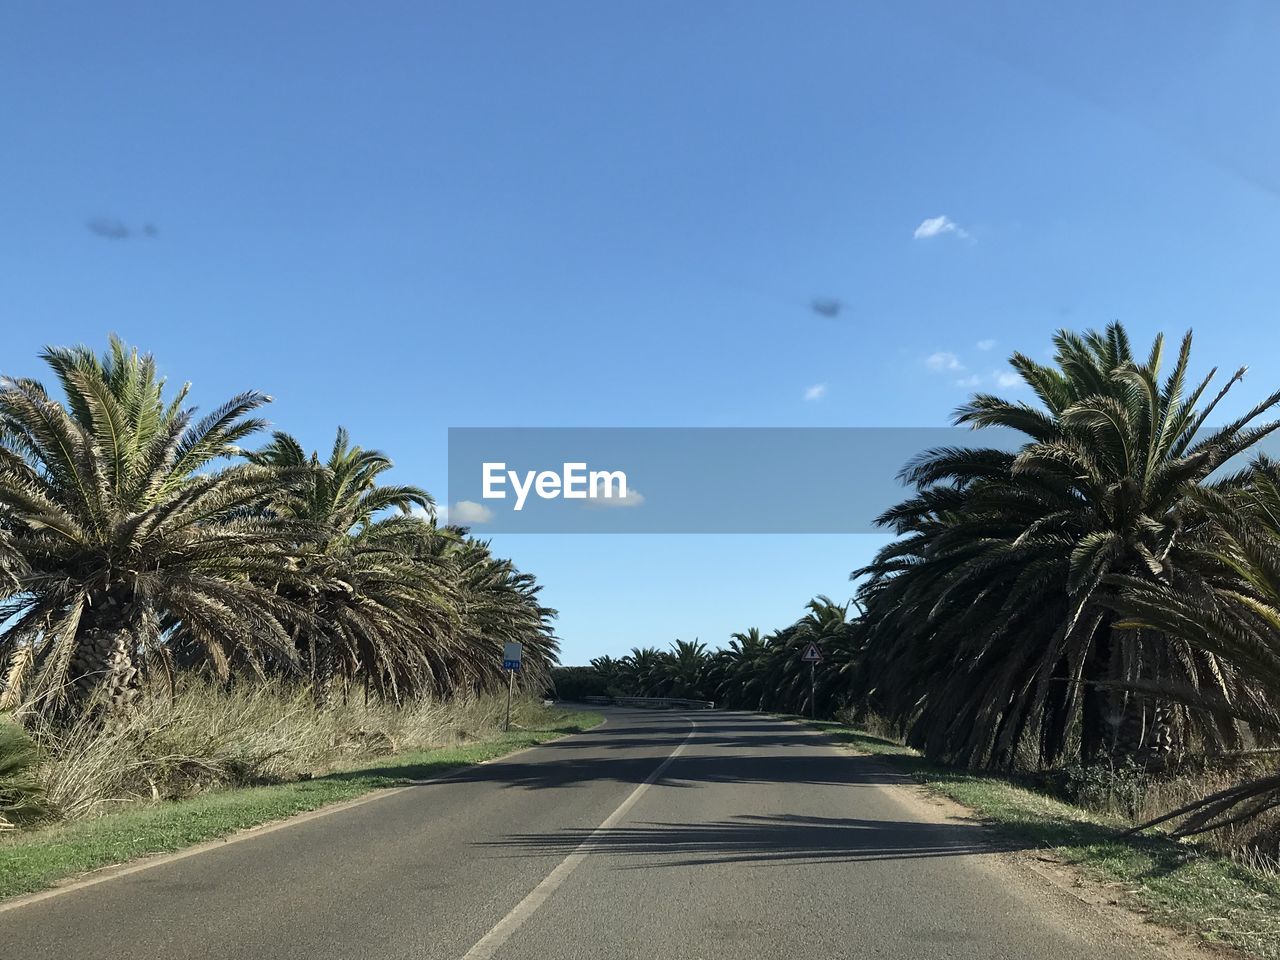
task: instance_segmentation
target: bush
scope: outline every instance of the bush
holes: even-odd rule
[[[1153,780],[1144,767],[1130,759],[1123,759],[1110,765],[1099,763],[1085,765],[1075,764],[1063,769],[1060,776],[1061,792],[1068,801],[1092,810],[1121,815],[1130,820],[1137,819],[1145,807],[1147,794]]]
[[[558,667],[551,670],[552,692],[560,700],[581,700],[589,696],[609,696],[619,692],[610,689],[606,678],[592,666],[577,666],[575,667]]]
[[[20,726],[8,718],[0,716],[0,830],[10,829],[19,822],[41,816],[44,812],[43,791],[36,776],[37,752],[35,744]]]

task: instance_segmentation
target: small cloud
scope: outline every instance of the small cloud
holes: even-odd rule
[[[827,394],[828,388],[825,383],[819,383],[808,387],[804,392],[804,400],[809,401],[815,401],[823,398]]]
[[[583,502],[586,507],[600,507],[604,508],[615,507],[637,507],[645,503],[645,498],[636,488],[628,487],[626,496],[620,497],[615,496],[609,497],[595,495],[595,491]]]
[[[810,300],[810,307],[813,312],[822,316],[830,318],[838,317],[845,307],[845,304],[840,300],[836,298],[822,297],[818,297]]]
[[[132,232],[123,222],[117,219],[108,217],[95,217],[86,221],[86,227],[94,235],[108,239],[117,240],[130,238]]]
[[[914,231],[913,238],[917,240],[928,239],[945,234],[953,234],[961,239],[970,239],[970,233],[946,216],[942,215],[937,217],[925,219]]]
[[[85,222],[86,227],[93,235],[112,240],[124,240],[139,234],[152,239],[158,236],[158,229],[154,224],[149,222],[144,224],[136,231],[117,218],[100,216],[91,218]]]
[[[998,342],[994,339],[984,339],[979,341],[978,341],[976,345],[979,350],[984,351],[989,351],[995,347]]]
[[[925,358],[925,362],[929,369],[936,371],[961,371],[965,369],[964,365],[954,353],[943,351],[937,351]]]
[[[980,386],[984,380],[979,374],[974,374],[967,377],[956,380],[955,385],[962,387],[971,388]]]
[[[494,516],[493,511],[482,504],[467,500],[460,500],[451,505],[446,511],[437,510],[438,513],[444,512],[447,516],[447,521],[442,519],[441,523],[446,522],[459,525],[482,524],[491,521]]]
[[[1008,388],[1022,386],[1026,383],[1019,374],[1011,372],[992,371],[992,378],[997,386],[1003,388]]]

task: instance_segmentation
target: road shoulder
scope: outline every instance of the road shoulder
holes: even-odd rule
[[[390,797],[411,788],[456,777],[477,766],[512,757],[542,745],[598,727],[607,721],[599,714],[582,711],[565,724],[543,730],[520,731],[465,745],[381,757],[313,779],[215,792],[200,798],[109,814],[101,818],[21,833],[0,840],[0,913],[55,896],[261,836]]]
[[[991,835],[991,852],[983,862],[1032,895],[1036,905],[1074,924],[1094,927],[1096,933],[1143,943],[1160,954],[1178,960],[1237,957],[1280,958],[1280,882],[1161,838],[1119,839],[1115,823],[996,778],[931,766],[902,746],[841,725],[785,718],[819,732],[838,750],[865,758],[896,776],[884,788],[919,819],[983,825]],[[1204,886],[1202,897],[1188,897],[1184,889],[1199,880]]]

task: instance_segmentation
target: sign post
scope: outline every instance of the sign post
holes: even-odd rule
[[[521,669],[522,663],[522,644],[518,642],[505,642],[503,649],[503,669],[508,672],[508,691],[503,729],[505,733],[510,727],[511,710],[515,673]]]
[[[811,719],[816,719],[816,664],[823,659],[822,653],[816,642],[810,642],[802,655],[802,661],[810,664],[810,693],[809,702]]]

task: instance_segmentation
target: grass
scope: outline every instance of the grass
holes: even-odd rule
[[[150,804],[80,821],[7,833],[0,837],[0,899],[43,889],[76,874],[154,854],[168,853],[239,831],[361,796],[370,792],[434,776],[599,725],[603,718],[598,714],[547,708],[538,717],[538,728],[495,734],[473,743],[371,758],[311,779],[270,785],[213,791],[195,798]]]
[[[113,810],[152,802],[191,799],[216,790],[296,781],[358,764],[366,759],[492,739],[500,732],[505,704],[504,696],[491,694],[440,701],[423,697],[401,704],[352,697],[317,712],[308,686],[280,680],[235,683],[228,689],[198,677],[183,678],[172,694],[152,688],[136,708],[104,725],[89,710],[74,724],[58,723],[33,710],[22,716],[37,751],[33,772],[46,820],[69,821],[95,818]],[[517,723],[526,727],[546,726],[542,701],[521,697],[513,706]],[[1,813],[14,826],[40,817],[9,814]]]
[[[1097,814],[1034,791],[1005,778],[932,764],[904,745],[835,722],[807,722],[857,751],[882,757],[888,764],[908,774],[930,790],[966,806],[991,827],[998,840],[1015,848],[1051,851],[1054,858],[1077,868],[1085,877],[1109,888],[1121,903],[1162,924],[1193,932],[1206,941],[1230,945],[1259,958],[1280,958],[1280,880],[1189,844],[1157,835],[1122,839],[1118,833],[1129,824],[1117,817]]]

